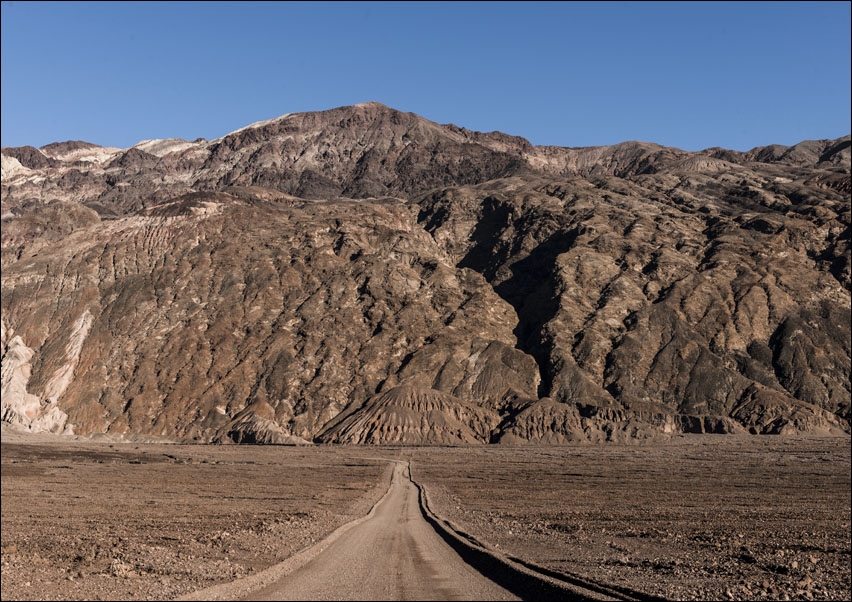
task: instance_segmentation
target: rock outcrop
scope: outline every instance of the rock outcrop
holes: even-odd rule
[[[46,395],[43,401],[41,397],[29,393],[27,389],[31,375],[31,361],[35,351],[25,345],[21,337],[6,329],[4,321],[2,328],[2,367],[0,371],[0,388],[2,392],[2,404],[0,404],[0,422],[18,430],[33,432],[45,432],[73,434],[73,427],[67,424],[67,415],[55,403],[55,396]]]
[[[500,421],[496,412],[437,390],[422,388],[409,384],[392,388],[365,401],[362,407],[334,422],[318,439],[324,443],[420,445],[452,445],[488,442],[492,431]]]
[[[638,142],[584,149],[533,146],[521,138],[440,125],[372,102],[318,113],[292,114],[244,128],[215,141],[149,140],[124,150],[77,142],[3,149],[2,215],[3,420],[27,429],[155,436],[201,441],[292,444],[312,441],[403,444],[529,443],[642,439],[676,432],[839,435],[850,431],[850,137],[738,152],[715,149],[694,153]]]

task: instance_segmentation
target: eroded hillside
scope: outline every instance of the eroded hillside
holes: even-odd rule
[[[644,438],[674,432],[843,434],[850,431],[850,138],[755,149],[745,154],[713,148],[696,154],[639,142],[585,149],[534,147],[523,139],[444,126],[373,103],[324,112],[289,115],[240,130],[215,141],[149,140],[129,149],[108,149],[81,142],[3,149],[2,311],[3,421],[22,429],[88,433],[140,434],[207,441],[277,443],[312,441],[373,443],[550,442]]]

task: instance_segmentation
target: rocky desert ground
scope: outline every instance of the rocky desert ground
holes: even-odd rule
[[[364,515],[388,487],[390,463],[369,453],[343,453],[331,448],[204,446],[79,442],[49,439],[34,443],[4,433],[2,456],[2,599],[165,599],[248,574],[271,565],[314,543],[339,525]]]
[[[412,463],[413,476],[430,490],[436,510],[462,530],[514,557],[583,581],[624,588],[627,595],[675,600],[845,600],[850,598],[850,448],[848,439],[766,437],[688,436],[652,446],[562,446],[558,447],[418,450]]]
[[[563,578],[601,587],[624,599],[849,599],[850,593],[850,468],[852,320],[852,142],[848,136],[737,151],[714,147],[695,152],[635,141],[600,147],[535,146],[518,136],[476,132],[370,102],[326,111],[284,114],[212,140],[149,139],[124,150],[71,140],[42,146],[2,147],[0,327],[2,455],[2,599],[162,599],[259,573],[367,513],[390,487],[393,460],[403,460],[444,521],[490,548]]]
[[[850,439],[685,435],[652,445],[476,446],[393,447],[385,446],[224,446],[135,443],[24,436],[5,431],[2,446],[2,599],[168,599],[256,573],[313,544],[347,521],[363,516],[387,489],[393,460],[409,460],[413,479],[425,487],[433,510],[463,533],[508,556],[567,577],[611,587],[629,599],[849,599],[850,591]]]

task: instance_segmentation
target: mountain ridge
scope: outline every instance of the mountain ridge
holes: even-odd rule
[[[413,113],[397,110],[378,101],[368,101],[353,105],[339,107],[323,111],[313,111],[283,114],[266,120],[257,121],[210,140],[199,138],[191,142],[182,138],[148,139],[142,140],[126,148],[108,147],[87,141],[77,140],[59,141],[50,143],[38,148],[30,146],[14,147],[4,146],[3,150],[36,149],[46,156],[52,157],[58,152],[61,156],[63,150],[70,151],[86,148],[99,148],[120,151],[127,151],[147,144],[172,141],[183,144],[204,143],[216,143],[236,134],[273,125],[293,116],[312,115],[360,109],[373,109],[379,112],[385,112],[411,116],[439,127],[478,139],[484,137],[496,137],[500,139],[513,140],[519,144],[530,148],[553,149],[561,149],[571,151],[581,151],[612,148],[625,145],[651,146],[660,149],[669,149],[685,153],[717,153],[732,154],[746,157],[779,158],[780,154],[804,145],[811,146],[832,142],[844,148],[850,145],[848,134],[834,139],[811,139],[803,140],[793,145],[786,145],[775,143],[755,147],[746,151],[729,150],[721,147],[710,147],[695,151],[684,151],[676,147],[669,147],[655,142],[635,140],[626,140],[615,144],[583,146],[576,147],[555,145],[534,145],[521,136],[507,134],[497,130],[490,132],[479,132],[451,123],[442,124],[420,117]]]
[[[174,437],[200,441],[277,442],[298,441],[547,442],[642,439],[682,432],[849,433],[850,137],[738,151],[719,149],[691,152],[638,142],[582,149],[533,146],[523,138],[442,125],[373,102],[321,112],[287,114],[242,128],[213,141],[145,140],[127,149],[107,149],[79,141],[3,149],[3,421],[23,429]],[[431,429],[405,422],[420,398],[446,413]],[[382,437],[356,432],[359,424]]]

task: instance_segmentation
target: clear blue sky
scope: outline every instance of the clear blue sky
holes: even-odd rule
[[[41,145],[56,141],[83,140],[106,146],[129,147],[143,139],[172,137],[213,139],[253,122],[292,112],[321,110],[372,100],[437,121],[486,132],[497,130],[527,138],[534,144],[587,147],[637,139],[692,150],[715,146],[742,150],[773,143],[790,145],[805,139],[835,138],[850,133],[850,2],[566,3],[357,3],[154,2],[150,3],[2,2],[2,146]]]

